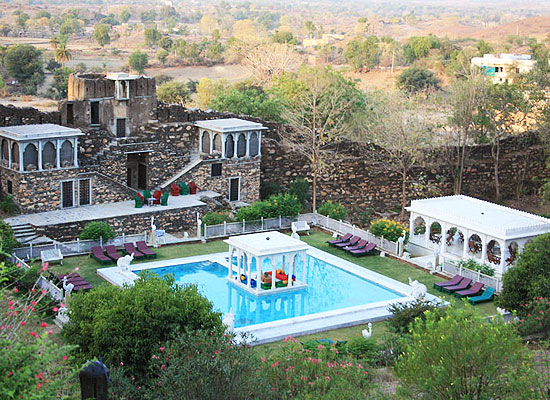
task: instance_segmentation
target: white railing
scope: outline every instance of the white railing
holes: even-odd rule
[[[27,247],[17,248],[13,250],[12,254],[18,258],[27,260],[40,257],[40,252],[45,250],[60,249],[64,256],[70,256],[91,253],[92,247],[99,246],[103,248],[106,245],[122,246],[126,243],[130,242],[134,242],[147,239],[147,234],[145,231],[144,233],[118,236],[105,242],[100,239],[99,241],[93,240],[80,240],[58,243],[43,245],[32,245],[32,243]]]
[[[312,225],[315,215],[316,214],[301,214],[295,217],[262,218],[260,220],[235,222],[212,225],[204,225],[204,238],[209,239],[249,233],[261,232],[266,231],[282,229],[290,229],[292,222],[301,221],[305,221]]]
[[[502,279],[495,276],[491,276],[483,274],[479,271],[475,271],[467,268],[461,267],[447,260],[443,264],[442,268],[442,272],[446,273],[453,276],[458,274],[466,278],[472,279],[474,281],[480,282],[487,286],[494,288],[498,292],[502,290]]]

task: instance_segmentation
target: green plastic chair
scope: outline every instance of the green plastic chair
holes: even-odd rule
[[[134,194],[135,206],[135,208],[142,208],[143,204],[142,200],[141,199],[141,198]]]
[[[181,182],[179,183],[180,189],[180,194],[183,195],[188,195],[189,193],[189,187],[185,182]]]
[[[146,203],[148,199],[152,197],[151,191],[147,190],[144,190],[143,193],[144,200]]]
[[[163,206],[167,206],[168,196],[169,198],[169,193],[164,193],[161,197],[160,201],[160,205]]]

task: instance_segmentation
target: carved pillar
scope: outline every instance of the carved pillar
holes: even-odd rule
[[[74,167],[79,167],[78,158],[78,138],[75,137],[74,141],[74,145],[73,150],[74,154],[73,159],[74,157],[73,163],[74,161]]]
[[[38,147],[37,145],[38,151],[38,159],[37,164],[38,162],[37,169],[38,171],[42,170],[42,142],[40,139],[38,142]]]
[[[246,137],[246,153],[245,155],[247,158],[250,157],[250,138],[251,132],[247,132]]]
[[[62,141],[58,139],[56,141],[56,167],[57,169],[61,168],[60,153],[60,148],[62,144]]]

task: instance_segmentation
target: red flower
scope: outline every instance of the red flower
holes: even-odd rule
[[[68,355],[67,357],[66,355],[62,357],[62,360],[65,361],[68,359]]]
[[[52,310],[54,312],[58,312],[59,310],[59,308],[57,307],[53,307]]]
[[[39,336],[35,333],[37,332],[31,331],[30,334],[31,336],[35,337]]]
[[[13,289],[14,293],[18,293],[19,292],[18,288],[15,288]]]
[[[165,347],[160,347],[160,351],[163,352],[165,349]]]
[[[26,325],[26,322],[25,321],[21,321],[20,324],[22,326]]]
[[[32,306],[36,306],[37,304],[37,302],[35,301],[33,301],[31,302]]]
[[[45,328],[49,325],[48,324],[44,322],[43,321],[40,325],[40,327]]]
[[[14,303],[11,299],[8,303],[8,305],[12,306]]]

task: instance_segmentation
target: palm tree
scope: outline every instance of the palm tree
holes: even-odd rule
[[[65,66],[63,65],[71,59],[71,53],[70,51],[64,43],[61,43],[55,50],[54,55],[55,53],[55,60],[61,64],[63,68]]]
[[[56,50],[60,42],[58,37],[56,36],[52,36],[50,39],[50,47],[54,50]]]

